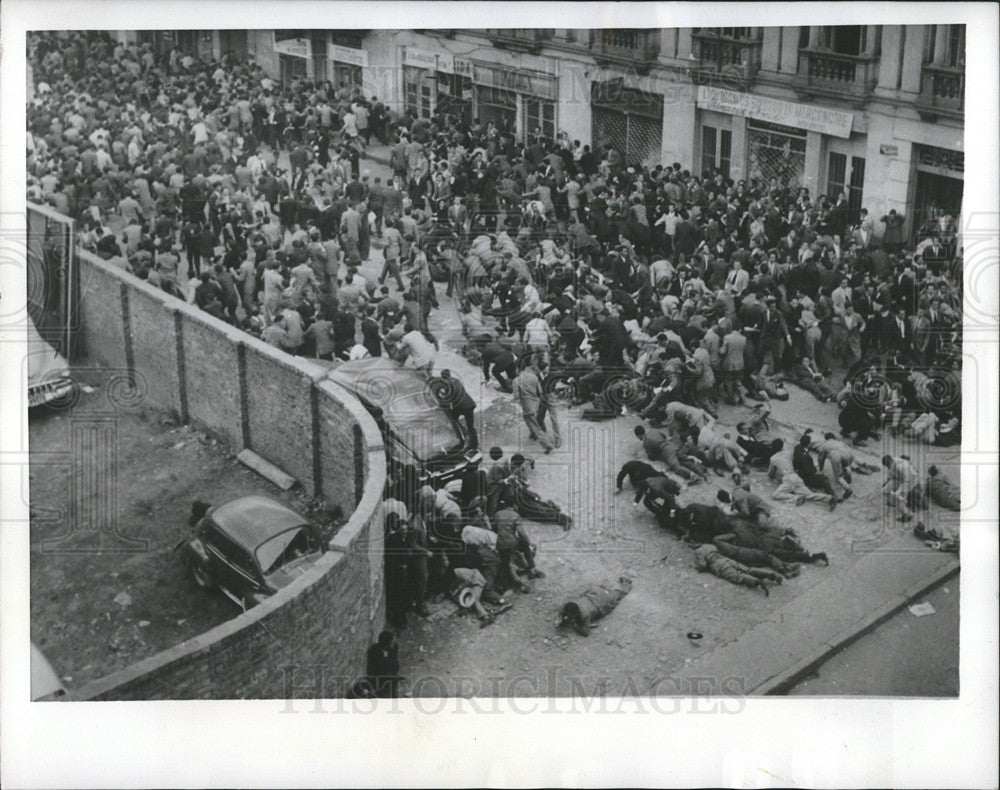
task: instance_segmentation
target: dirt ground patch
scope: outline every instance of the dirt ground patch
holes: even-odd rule
[[[335,529],[300,491],[284,492],[239,463],[231,449],[223,442],[188,426],[179,426],[159,411],[111,407],[105,387],[97,386],[70,409],[33,411],[29,417],[31,522],[30,577],[31,636],[71,690],[206,631],[241,613],[221,592],[196,588],[175,547],[192,533],[187,521],[194,498],[217,504],[252,493],[271,496],[312,519],[330,536]],[[108,441],[94,440],[97,433]]]

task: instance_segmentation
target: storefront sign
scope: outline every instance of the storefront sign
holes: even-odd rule
[[[555,101],[558,97],[556,77],[550,75],[524,70],[516,70],[493,66],[474,64],[474,79],[476,83],[503,90],[532,95]]]
[[[786,125],[843,138],[850,138],[854,117],[853,113],[820,107],[795,103],[707,86],[699,86],[697,100],[698,108]]]
[[[357,66],[368,67],[368,55],[366,50],[352,48],[336,44],[328,43],[328,51],[327,55],[330,60]]]
[[[307,59],[311,57],[311,41],[307,39],[298,38],[300,39],[288,39],[274,42],[274,51],[280,54]]]
[[[430,51],[407,46],[404,53],[404,65],[426,69],[433,71],[437,69],[437,55]]]

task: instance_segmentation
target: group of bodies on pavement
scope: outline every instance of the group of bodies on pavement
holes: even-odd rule
[[[892,209],[877,222],[845,192],[826,196],[758,176],[736,181],[715,168],[696,174],[679,164],[630,163],[611,145],[594,151],[561,133],[549,140],[538,129],[519,142],[511,131],[454,114],[402,115],[352,86],[302,80],[279,86],[250,58],[213,61],[118,42],[102,33],[30,34],[35,91],[28,107],[28,197],[79,220],[84,248],[290,353],[330,360],[387,355],[433,377],[440,343],[429,327],[441,283],[459,309],[465,354],[518,403],[529,436],[548,452],[562,443],[555,406],[584,404],[584,419],[603,420],[631,411],[653,425],[674,424],[658,454],[671,473],[691,481],[715,464],[735,472],[744,462],[765,464],[780,485],[774,496],[837,502],[850,495],[853,450],[884,431],[937,446],[960,443],[961,253],[954,216],[935,208],[904,237],[905,218]],[[486,603],[501,601],[505,583],[515,586],[533,570],[521,518],[567,523],[568,516],[529,491],[517,456],[516,484],[498,489],[475,475],[450,494],[462,514],[443,531],[425,524],[456,512],[441,491],[430,493],[405,480],[386,537],[404,543],[400,608],[425,611],[427,595],[454,587],[460,565],[435,566],[433,539],[467,537],[461,554],[481,578]],[[799,441],[787,465],[749,417],[733,440],[714,424],[721,404],[776,403],[788,398],[787,383],[838,406],[841,436]],[[907,457],[887,458],[887,495],[906,519],[929,485]],[[392,178],[373,178],[360,165],[371,136],[387,145]],[[475,445],[474,402],[466,394],[446,404]],[[720,517],[690,510],[674,523],[685,530],[697,519]],[[381,249],[380,276],[361,271]]]

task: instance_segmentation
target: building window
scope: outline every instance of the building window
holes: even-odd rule
[[[709,34],[725,38],[736,40],[752,40],[755,38],[754,33],[754,29],[750,27],[712,27],[710,28],[693,28],[693,33]]]
[[[839,196],[846,191],[850,213],[850,223],[854,223],[859,215],[862,205],[865,169],[865,159],[861,157],[850,157],[850,167],[848,171],[848,157],[842,153],[830,152],[827,180],[827,196],[831,202],[835,203]]]
[[[825,48],[839,54],[856,55],[862,55],[867,51],[867,26],[826,26],[823,32],[823,43]]]
[[[526,141],[530,135],[539,135],[545,139],[554,140],[556,135],[555,114],[555,102],[529,97],[524,97],[524,120],[523,137]]]
[[[713,126],[703,125],[702,148],[702,171],[703,175],[711,171],[715,164],[717,135],[717,131]]]
[[[702,141],[702,174],[706,175],[716,170],[722,173],[724,177],[729,177],[731,160],[732,134],[730,130],[718,130],[712,126],[704,125]]]
[[[965,25],[949,25],[942,31],[940,26],[928,26],[924,58],[924,62],[954,68],[965,68]],[[942,51],[938,51],[939,46]]]

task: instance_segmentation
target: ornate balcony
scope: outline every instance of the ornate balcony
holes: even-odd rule
[[[878,59],[873,55],[851,55],[836,53],[825,50],[800,50],[799,55],[798,72],[793,83],[796,91],[803,100],[810,100],[818,96],[845,100],[858,107],[863,106],[870,98],[877,81]]]
[[[961,67],[950,67],[925,63],[922,70],[921,91],[916,101],[917,110],[924,119],[934,119],[940,116],[961,120],[964,116],[965,70]]]
[[[603,68],[610,66],[635,70],[639,73],[647,73],[656,61],[660,48],[660,31],[656,29],[603,29],[591,31],[590,48],[597,65]]]
[[[694,84],[708,84],[740,91],[750,90],[761,64],[761,40],[724,37],[708,30],[692,34],[698,65],[687,70]]]
[[[552,39],[555,29],[540,29],[530,28],[528,29],[485,29],[481,32],[488,37],[493,45],[498,48],[537,54],[546,43]]]

